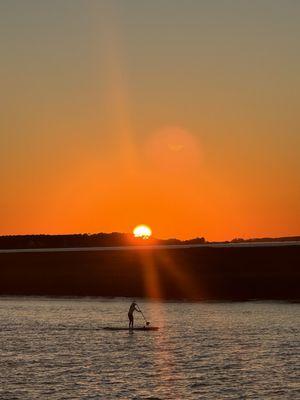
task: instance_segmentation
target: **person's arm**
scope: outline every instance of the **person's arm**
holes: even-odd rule
[[[135,306],[135,310],[138,312],[141,312],[141,310]]]

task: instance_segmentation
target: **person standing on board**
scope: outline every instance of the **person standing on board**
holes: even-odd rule
[[[129,329],[133,329],[134,320],[133,315],[134,311],[141,312],[139,308],[137,308],[137,304],[135,302],[131,302],[133,303],[131,304],[128,312],[129,324]]]

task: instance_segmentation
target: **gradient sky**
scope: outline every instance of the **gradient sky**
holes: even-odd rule
[[[0,234],[11,234],[131,231],[136,224],[145,223],[152,227],[154,236],[186,238],[201,236],[214,240],[249,237],[300,235],[300,2],[291,0],[212,1],[138,0],[115,1],[55,0],[1,0],[0,7],[1,94],[0,99]]]

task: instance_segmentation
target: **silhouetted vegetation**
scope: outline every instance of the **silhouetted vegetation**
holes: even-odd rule
[[[136,238],[131,234],[112,232],[114,233],[81,234],[59,235],[16,235],[0,236],[0,249],[20,249],[51,248],[86,247],[119,246],[142,245],[152,245],[156,244],[167,245],[182,245],[205,244],[209,243],[203,236],[188,240],[181,240],[174,238],[164,240],[152,238],[145,240],[141,238]],[[300,236],[294,237],[266,238],[259,238],[247,239],[237,238],[223,243],[244,243],[269,242],[300,241]]]
[[[81,234],[61,235],[24,235],[0,236],[0,249],[14,249],[55,248],[82,247],[122,246],[137,245],[146,245],[161,244],[165,245],[176,244],[202,244],[206,243],[205,239],[202,237],[190,240],[181,241],[177,239],[170,239],[166,240],[151,238],[145,240],[141,238],[136,238],[131,234],[113,232],[114,233]]]
[[[267,237],[259,238],[251,238],[247,239],[239,238],[235,238],[229,243],[242,243],[269,242],[279,242],[296,241],[300,241],[300,236],[292,236],[288,237],[284,237],[272,238]]]

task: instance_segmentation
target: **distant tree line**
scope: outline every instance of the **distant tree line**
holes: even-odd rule
[[[80,234],[58,235],[16,235],[0,236],[0,249],[35,248],[56,248],[79,247],[123,246],[136,245],[152,245],[156,244],[165,245],[182,245],[205,244],[210,243],[203,237],[199,237],[188,240],[181,240],[174,238],[164,240],[152,238],[145,240],[141,238],[136,238],[131,234],[114,232],[112,233]],[[259,238],[247,239],[237,238],[223,243],[236,243],[259,242],[271,242],[294,241],[300,241],[300,236],[293,237],[267,238]]]
[[[254,242],[279,242],[296,241],[300,241],[300,236],[291,236],[289,237],[285,237],[271,238],[267,237],[261,238],[251,238],[247,239],[239,238],[235,238],[228,243],[235,243]]]
[[[189,240],[182,241],[178,239],[169,239],[165,240],[152,238],[145,240],[141,238],[136,238],[131,234],[114,232],[112,233],[104,233],[90,234],[86,233],[82,234],[58,235],[16,235],[0,236],[0,249],[15,249],[20,248],[24,249],[31,248],[56,248],[79,247],[91,247],[114,246],[144,245],[163,244],[161,245],[196,244],[203,244],[207,243],[204,237],[200,237]]]

